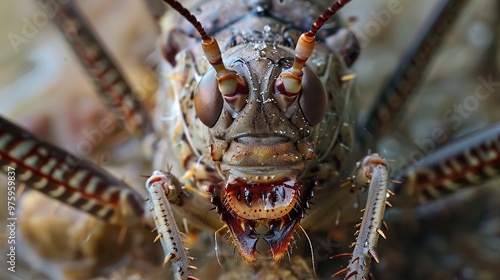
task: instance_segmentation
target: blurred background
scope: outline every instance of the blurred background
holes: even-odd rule
[[[71,149],[84,138],[82,131],[95,129],[100,121],[109,115],[65,40],[51,22],[41,15],[42,9],[38,1],[23,1],[5,0],[0,2],[0,114],[41,137],[63,148]],[[410,209],[400,205],[387,213],[388,239],[379,241],[380,264],[374,266],[375,279],[498,279],[500,271],[500,189],[496,181],[475,191],[465,191],[441,201]],[[495,87],[486,101],[479,101],[476,108],[460,119],[460,123],[447,121],[444,114],[474,97],[475,91],[482,78],[500,82],[500,55],[499,0],[483,0],[470,2],[429,69],[424,82],[390,135],[377,144],[377,151],[402,165],[414,149],[427,152],[423,143],[437,143],[430,132],[436,128],[443,129],[448,137],[446,142],[500,120],[500,87]],[[357,77],[357,99],[354,115],[363,116],[378,91],[393,70],[437,1],[386,0],[354,1],[343,10],[344,17],[354,17],[353,29],[362,43],[361,56],[354,67]],[[122,0],[86,0],[77,2],[106,46],[110,50],[136,91],[151,108],[156,85],[148,80],[159,57],[156,50],[159,30],[142,1]],[[141,143],[137,141],[124,141],[128,136],[116,130],[87,157],[109,169],[115,175],[128,181],[142,192],[143,180],[140,176],[151,173],[150,167],[142,159]],[[86,276],[81,271],[63,275],[44,271],[57,269],[29,257],[33,249],[27,246],[18,252],[21,273],[11,274],[1,270],[0,279],[45,279],[39,271],[43,271],[49,278]],[[31,215],[53,215],[53,206],[47,206],[40,195],[34,194],[33,202],[23,204],[18,210],[21,223],[23,213]],[[6,236],[0,231],[0,247],[4,248]],[[398,5],[397,13],[387,13],[390,5]],[[4,222],[6,207],[2,206],[0,216]],[[76,214],[56,218],[74,220]],[[5,254],[1,253],[0,260],[4,263]],[[36,232],[34,225],[29,225],[31,231]],[[2,174],[0,180],[7,182]]]

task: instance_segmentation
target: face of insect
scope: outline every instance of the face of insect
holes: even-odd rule
[[[307,207],[307,201],[312,197],[312,188],[300,182],[299,178],[308,162],[312,158],[316,137],[315,125],[319,123],[325,114],[326,108],[326,92],[316,74],[307,68],[303,70],[302,88],[300,92],[294,93],[287,92],[279,75],[291,66],[293,59],[293,51],[289,49],[263,46],[258,49],[252,44],[233,49],[226,59],[227,68],[238,75],[233,92],[221,93],[219,86],[221,82],[214,70],[207,72],[201,81],[195,96],[196,111],[202,122],[210,127],[211,154],[217,168],[225,176],[225,181],[217,185],[210,186],[208,190],[222,220],[229,228],[236,246],[244,258],[250,262],[255,262],[254,254],[260,236],[269,245],[273,261],[279,261],[286,251],[296,227]],[[263,235],[258,233],[257,227],[265,228]]]

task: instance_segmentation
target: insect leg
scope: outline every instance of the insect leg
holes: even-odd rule
[[[151,128],[151,124],[146,110],[139,100],[133,93],[129,82],[127,81],[117,65],[113,60],[108,52],[94,34],[86,20],[78,9],[77,5],[73,1],[67,4],[59,6],[59,9],[54,16],[54,21],[66,39],[73,49],[83,67],[92,79],[94,85],[107,105],[117,117],[120,124],[123,127],[131,134],[141,137],[147,133]]]
[[[143,199],[139,193],[101,168],[85,160],[78,158],[55,146],[40,140],[31,133],[0,117],[0,163],[3,172],[7,172],[9,166],[15,168],[19,175],[17,179],[31,187],[49,196],[113,224],[120,225],[131,225],[136,224],[142,219],[143,211]]]
[[[352,188],[364,187],[367,183],[369,185],[367,202],[362,221],[359,225],[360,226],[352,255],[347,268],[339,272],[346,273],[345,279],[370,279],[370,265],[372,256],[378,263],[378,256],[376,252],[376,248],[379,236],[386,237],[381,228],[383,224],[383,217],[385,212],[386,200],[388,196],[388,185],[389,175],[388,162],[376,154],[365,156],[358,164],[351,179],[353,183]]]
[[[416,85],[420,82],[431,59],[441,45],[445,36],[459,16],[461,10],[467,2],[467,0],[441,0],[436,6],[422,30],[417,36],[404,56],[404,58],[376,98],[373,106],[362,123],[365,128],[370,132],[374,139],[378,139],[387,132],[393,122],[402,110],[403,106],[409,98],[417,89]]]
[[[146,187],[152,208],[150,210],[154,218],[154,222],[158,233],[157,239],[160,239],[166,257],[164,263],[171,262],[173,274],[175,279],[195,279],[192,275],[192,271],[194,267],[189,265],[189,259],[188,254],[183,242],[180,231],[177,226],[175,219],[169,200],[177,200],[179,195],[182,191],[182,187],[177,179],[167,172],[161,171],[155,171],[146,183]]]
[[[419,202],[435,199],[469,186],[479,185],[500,175],[500,122],[485,129],[474,132],[455,141],[439,149],[435,152],[414,163],[402,168],[396,175],[396,180],[403,182],[400,184],[393,184],[394,193],[404,193],[417,198]]]

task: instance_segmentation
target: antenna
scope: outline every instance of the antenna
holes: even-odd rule
[[[221,51],[217,41],[214,37],[210,37],[206,34],[205,30],[202,25],[194,15],[179,2],[175,0],[162,0],[167,4],[177,11],[182,16],[189,21],[202,37],[202,47],[205,55],[210,64],[213,66],[217,73],[217,76],[221,76],[229,72],[224,65],[222,59]]]
[[[176,0],[162,0],[167,4],[177,11],[196,28],[202,38],[202,48],[207,59],[214,68],[217,74],[216,76],[219,89],[224,95],[232,95],[246,87],[245,81],[236,72],[228,70],[223,63],[221,50],[215,38],[207,35],[202,25],[192,13]],[[289,95],[294,95],[298,94],[302,87],[302,69],[313,52],[316,38],[316,34],[328,19],[339,11],[344,6],[352,0],[337,0],[321,14],[312,25],[310,31],[303,33],[299,39],[295,51],[295,57],[294,62],[291,68],[281,73],[279,77],[279,84],[282,84],[285,92]]]
[[[218,88],[221,93],[225,96],[231,97],[238,93],[242,93],[247,92],[247,88],[245,80],[234,71],[228,70],[223,63],[221,50],[216,39],[207,35],[202,25],[192,13],[176,0],[164,0],[164,2],[168,4],[193,25],[200,34],[202,38],[202,49],[208,61],[215,69]]]
[[[302,73],[302,69],[313,52],[316,38],[316,34],[318,31],[330,17],[337,13],[341,8],[352,0],[337,0],[320,15],[312,25],[310,31],[304,33],[300,36],[295,49],[295,57],[293,65],[289,70],[280,74],[280,77],[287,93],[295,94],[299,92],[301,88]]]

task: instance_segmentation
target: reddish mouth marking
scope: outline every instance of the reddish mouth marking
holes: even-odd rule
[[[299,197],[299,187],[295,181],[287,181],[282,184],[260,185],[250,185],[243,183],[230,184],[226,187],[225,200],[231,209],[241,218],[250,220],[263,219],[274,219],[279,218],[287,214],[295,205]]]
[[[305,187],[297,181],[288,179],[283,181],[270,183],[248,183],[240,178],[231,182],[208,186],[207,191],[212,194],[212,202],[216,207],[216,212],[220,214],[221,220],[228,226],[235,245],[245,260],[251,263],[256,263],[255,255],[257,242],[260,237],[269,245],[269,251],[272,255],[272,261],[277,262],[283,257],[290,243],[293,234],[300,220],[304,217],[305,211],[308,207],[308,200],[313,197],[312,187]],[[264,234],[259,234],[255,228],[261,224],[269,230]]]

